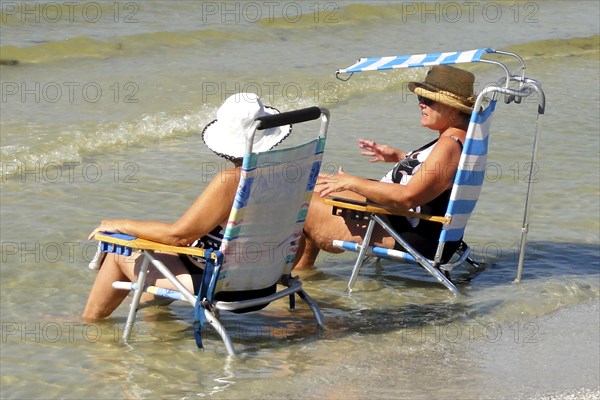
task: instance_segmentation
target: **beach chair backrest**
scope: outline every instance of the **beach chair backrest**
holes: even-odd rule
[[[451,217],[451,222],[443,227],[440,237],[440,243],[461,240],[463,236],[468,221],[477,203],[485,178],[487,160],[490,125],[497,100],[491,100],[490,104],[482,111],[473,112],[470,122],[450,197],[446,213],[446,217]]]
[[[323,136],[304,144],[289,148],[272,150],[267,152],[249,154],[244,157],[241,178],[220,251],[224,254],[224,262],[219,275],[215,292],[263,289],[273,285],[284,275],[290,274],[317,176],[320,170],[325,141]]]

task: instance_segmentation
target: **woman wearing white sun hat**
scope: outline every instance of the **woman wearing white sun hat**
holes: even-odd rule
[[[222,237],[222,228],[226,225],[232,206],[239,181],[242,161],[246,144],[246,133],[256,118],[279,113],[276,109],[263,105],[258,96],[252,93],[238,93],[229,97],[217,111],[217,118],[206,126],[202,133],[203,140],[213,152],[233,162],[233,167],[222,171],[216,175],[187,211],[175,223],[129,220],[104,220],[90,235],[90,240],[97,232],[115,232],[172,245],[204,245],[208,242],[217,248]],[[112,288],[112,282],[128,280],[135,283],[141,260],[138,253],[128,257],[111,254],[102,261],[82,316],[84,320],[91,321],[109,316],[127,296],[129,292]],[[168,254],[156,254],[191,292],[198,293],[202,270],[202,261],[183,256]],[[257,130],[254,139],[253,152],[265,152],[276,146],[291,133],[291,124],[269,129]],[[151,268],[145,281],[151,285],[174,289],[171,283]],[[153,300],[153,295],[145,293],[141,301]]]

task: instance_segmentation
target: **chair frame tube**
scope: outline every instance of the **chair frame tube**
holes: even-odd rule
[[[535,93],[538,95],[538,111],[535,128],[533,142],[533,146],[529,171],[529,177],[525,201],[520,243],[519,248],[519,256],[516,275],[514,280],[515,284],[521,281],[527,242],[527,235],[529,231],[529,216],[531,209],[532,199],[535,182],[532,178],[538,155],[542,129],[542,116],[545,112],[545,94],[539,82],[530,78],[519,78],[514,76],[509,79],[513,81],[517,80],[521,82],[521,89],[511,89],[507,87],[488,87],[480,94],[504,94],[508,99],[513,98],[521,99],[529,96]]]
[[[545,98],[541,87],[537,83],[530,83],[540,96],[540,103],[538,115],[536,122],[532,153],[530,165],[528,184],[521,232],[521,236],[519,253],[519,257],[516,276],[514,281],[517,283],[521,282],[527,240],[527,236],[529,229],[529,217],[532,201],[533,190],[536,182],[532,179],[533,169],[537,160],[542,128],[542,116],[545,110]]]
[[[150,262],[159,271],[171,282],[190,304],[195,304],[196,298],[172,273],[164,264],[153,256],[154,251],[142,250],[144,259],[134,291],[134,295],[130,307],[123,337],[123,342],[128,343],[130,338],[132,328],[135,322],[137,311],[139,307],[141,295],[145,290],[145,281]],[[205,315],[210,324],[214,327],[221,337],[225,345],[227,351],[229,355],[235,355],[236,353],[230,337],[225,329],[213,313],[205,309]]]
[[[357,259],[353,268],[350,280],[349,280],[347,288],[348,292],[351,292],[359,273],[365,258],[368,247],[368,245],[370,242],[373,230],[376,222],[372,217],[376,214],[371,214],[371,215],[363,241],[363,244],[359,252]]]
[[[410,246],[395,230],[391,228],[387,222],[377,214],[370,214],[370,219],[364,239],[358,256],[352,272],[352,276],[348,284],[347,290],[351,292],[363,263],[369,244],[374,226],[376,223],[380,225],[399,243],[404,247],[407,251],[425,270],[453,293],[457,295],[461,293],[452,282],[433,264]]]

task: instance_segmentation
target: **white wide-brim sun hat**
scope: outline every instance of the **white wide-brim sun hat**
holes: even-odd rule
[[[217,111],[217,118],[208,124],[202,132],[202,138],[208,148],[218,155],[230,159],[243,158],[246,147],[246,137],[251,134],[250,129],[256,118],[270,115],[279,114],[278,110],[272,107],[263,105],[258,96],[253,93],[238,93],[227,98]],[[256,130],[252,152],[256,153],[270,150],[281,142],[290,134],[292,129],[291,124],[263,130]]]

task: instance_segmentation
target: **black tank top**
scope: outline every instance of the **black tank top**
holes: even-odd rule
[[[404,179],[404,185],[415,174],[419,166],[423,163],[439,139],[430,142],[418,149],[407,154],[405,158],[397,163],[391,172],[391,178],[392,182],[400,184]],[[400,216],[389,216],[390,224],[399,232],[412,232],[432,242],[437,243],[442,229],[442,224],[418,219],[410,219]],[[445,214],[450,199],[451,189],[448,189],[438,196],[425,204],[421,205],[417,211],[424,214],[435,215],[440,216]],[[452,137],[460,146],[462,151],[463,144],[459,139],[453,136]],[[425,254],[426,257],[432,258],[433,254]],[[448,246],[452,248],[456,246]]]

